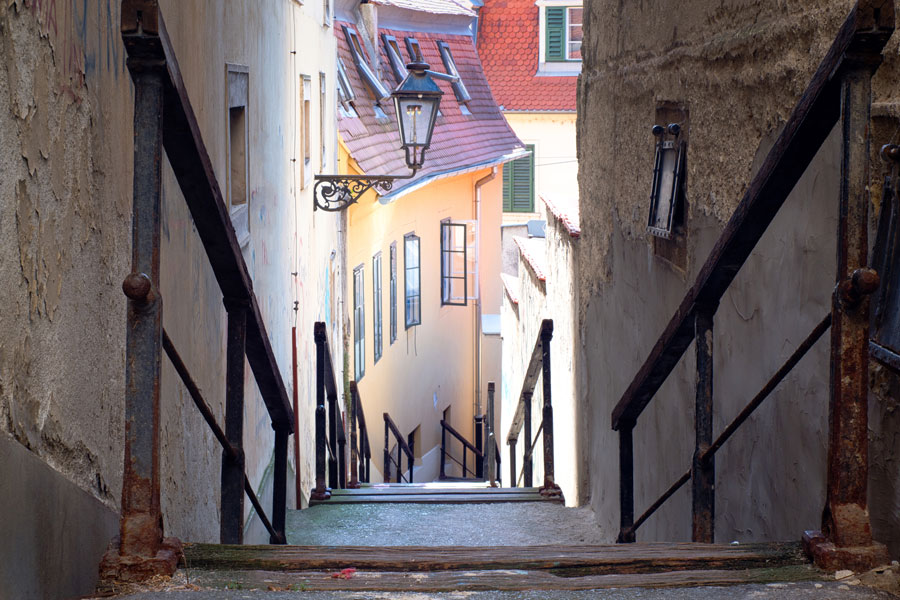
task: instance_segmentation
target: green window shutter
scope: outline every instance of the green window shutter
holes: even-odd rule
[[[502,194],[503,200],[503,211],[508,212],[512,210],[512,193],[511,189],[512,181],[512,163],[508,163],[503,166],[503,190]]]
[[[545,7],[545,30],[546,34],[545,45],[545,62],[552,62],[565,61],[565,47],[566,7]]]
[[[508,212],[534,212],[534,145],[525,146],[532,154],[508,163],[504,166],[503,185],[503,211]]]

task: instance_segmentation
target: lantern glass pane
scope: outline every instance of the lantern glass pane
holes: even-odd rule
[[[434,109],[434,105],[432,101],[426,99],[412,98],[401,98],[398,102],[398,119],[400,127],[403,146],[426,146],[429,141],[429,127]]]

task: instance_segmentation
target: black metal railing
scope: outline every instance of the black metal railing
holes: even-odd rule
[[[460,467],[461,473],[460,479],[483,479],[483,462],[484,456],[482,450],[470,442],[446,421],[440,420],[441,431],[441,446],[439,478],[443,480],[459,478],[455,477],[446,476],[446,464],[448,459]],[[462,458],[458,459],[452,455],[446,434],[451,435],[450,442],[454,439],[460,443],[462,450]],[[471,453],[473,465],[470,469],[467,453]]]
[[[161,357],[164,349],[223,449],[220,538],[223,543],[242,543],[245,491],[268,529],[271,543],[284,543],[288,437],[294,430],[294,416],[246,267],[161,14],[155,1],[123,0],[121,12],[121,30],[134,90],[134,150],[132,240],[132,269],[122,285],[128,300],[126,350],[125,447],[120,538],[116,549],[107,554],[101,567],[102,577],[137,578],[173,570],[178,540],[163,539],[159,471],[159,410]],[[169,336],[163,332],[162,303],[160,288],[160,246],[163,149],[173,171],[221,291],[227,313],[225,427],[220,429]],[[275,429],[275,463],[272,519],[270,523],[246,478],[243,453],[244,360],[246,356]]]
[[[553,321],[548,318],[542,321],[536,342],[526,370],[517,406],[507,438],[507,443],[510,447],[510,484],[516,488],[521,480],[525,487],[531,487],[533,483],[533,454],[538,441],[542,441],[544,481],[541,491],[542,495],[561,496],[561,491],[554,481],[554,464],[553,417],[551,391],[551,374],[550,343],[553,332]],[[532,423],[532,402],[536,385],[539,377],[542,381],[542,420],[533,438],[531,433]],[[523,428],[526,445],[523,455],[523,467],[519,477],[516,470],[516,447],[519,435]]]
[[[351,408],[350,428],[351,450],[350,464],[351,479],[348,488],[359,488],[361,483],[370,483],[370,475],[371,451],[365,416],[356,381],[349,381]]]
[[[391,479],[391,473],[394,468],[396,469],[396,482],[414,483],[413,475],[415,458],[413,451],[404,439],[396,425],[389,415],[386,411],[383,415],[385,425],[384,448],[384,482],[389,483]],[[409,476],[408,480],[403,473],[402,463],[404,454],[407,458]],[[396,439],[397,457],[395,460],[391,451],[391,435]]]
[[[868,298],[877,286],[878,275],[867,268],[868,133],[871,98],[871,78],[882,58],[882,51],[894,28],[893,0],[861,0],[851,12],[787,122],[783,130],[681,304],[612,413],[612,428],[620,433],[620,542],[634,542],[636,530],[680,487],[692,480],[693,541],[714,542],[715,454],[831,325],[832,329],[830,429],[828,487],[823,535],[809,533],[804,537],[808,550],[820,564],[857,564],[843,548],[850,546],[876,548],[870,557],[881,552],[872,541],[866,511],[866,433],[868,321]],[[825,316],[796,351],[717,439],[713,440],[713,320],[718,303],[825,140],[839,120],[843,134],[837,279],[831,314]],[[633,430],[639,417],[692,342],[696,345],[695,449],[690,468],[638,518],[634,521]],[[866,515],[864,524],[858,522],[859,515]]]
[[[315,500],[324,500],[330,497],[332,489],[342,489],[347,487],[346,470],[346,440],[344,420],[339,401],[335,375],[327,335],[327,329],[324,322],[315,322],[314,327],[314,338],[316,349],[316,402],[315,421],[316,485],[310,496]]]

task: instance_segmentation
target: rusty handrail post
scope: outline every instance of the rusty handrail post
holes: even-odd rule
[[[383,479],[385,483],[390,483],[391,463],[392,458],[390,454],[389,445],[390,441],[389,436],[389,426],[387,421],[385,418],[384,439],[384,462]]]
[[[475,458],[475,465],[474,474],[476,478],[484,479],[484,461],[483,456],[484,442],[483,438],[484,428],[484,415],[475,415],[475,443],[476,449],[482,453],[482,459],[478,461],[478,457]]]
[[[633,425],[623,423],[619,430],[619,466],[620,478],[619,482],[620,500],[620,530],[616,543],[634,543],[636,539],[634,528],[634,476],[633,453]]]
[[[325,395],[325,362],[326,358],[325,337],[325,329],[317,323],[314,329],[314,337],[316,348],[316,397],[315,426],[316,430],[315,439],[316,486],[311,494],[311,498],[317,500],[325,500],[331,497],[331,492],[326,486],[326,418]]]
[[[340,487],[338,472],[338,450],[337,443],[339,420],[339,412],[335,394],[326,386],[328,434],[328,444],[330,451],[328,455],[328,484],[330,488],[335,489]],[[326,377],[330,374],[326,373]]]
[[[510,448],[510,487],[518,487],[517,473],[516,468],[516,451],[517,439],[508,439],[507,442]]]
[[[543,398],[542,421],[541,425],[543,432],[544,483],[540,491],[543,496],[559,496],[563,492],[555,482],[554,434],[551,385],[551,355],[550,344],[553,333],[553,323],[550,319],[542,323],[541,333],[542,359],[542,392]]]
[[[494,432],[494,405],[495,383],[492,381],[488,383],[488,406],[485,432],[487,441],[485,451],[487,458],[487,477],[492,487],[496,487],[497,468],[495,450],[496,442]]]
[[[182,545],[176,538],[163,538],[160,502],[159,448],[160,373],[162,350],[162,300],[159,289],[159,275],[162,178],[161,174],[165,63],[158,36],[158,7],[149,6],[143,15],[129,11],[127,6],[123,6],[121,24],[123,38],[130,47],[143,50],[140,60],[129,56],[127,64],[134,83],[134,115],[132,254],[131,272],[123,281],[123,291],[128,298],[127,309],[124,462],[119,543],[104,556],[100,569],[101,578],[136,581],[158,574],[171,575],[175,570]]]
[[[848,56],[841,82],[841,107],[842,149],[836,285],[832,303],[831,382],[827,484],[822,532],[807,532],[804,536],[805,545],[819,566],[829,570],[838,568],[862,571],[889,561],[885,546],[873,541],[867,504],[868,458],[868,387],[869,295],[878,288],[878,275],[867,267],[868,258],[869,138],[871,103],[871,78],[883,58],[879,54],[860,52]],[[875,16],[875,26],[894,27],[893,3],[876,9],[871,3],[861,1],[858,10],[867,10]]]
[[[715,485],[715,463],[713,455],[702,461],[702,457],[713,441],[713,321],[716,307],[698,307],[695,317],[696,377],[695,426],[695,447],[692,470],[692,542],[714,543]]]
[[[243,442],[244,400],[244,372],[246,341],[246,328],[248,303],[246,299],[234,298],[225,298],[224,303],[227,314],[225,433],[231,447],[237,450],[234,457],[223,451],[221,474],[220,544],[243,544],[244,494],[244,461]]]
[[[354,489],[360,489],[359,475],[360,457],[358,427],[358,419],[357,415],[359,398],[358,398],[357,385],[355,381],[350,381],[350,396],[350,481],[347,488]]]
[[[290,432],[287,428],[273,425],[275,432],[274,460],[272,526],[275,531],[270,537],[270,544],[286,544],[286,504],[287,482],[287,460]]]
[[[439,475],[439,479],[445,479],[446,475],[445,469],[446,461],[446,430],[442,425],[441,430],[441,445],[440,454]]]
[[[533,487],[533,457],[531,449],[533,445],[532,432],[532,404],[533,396],[531,392],[523,392],[524,423],[523,424],[525,444],[524,448],[523,461],[524,476],[523,483],[524,487]]]

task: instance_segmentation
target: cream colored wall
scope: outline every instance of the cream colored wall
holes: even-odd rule
[[[544,194],[551,198],[578,199],[578,166],[576,152],[576,114],[563,112],[532,113],[528,112],[504,112],[505,117],[516,134],[523,143],[535,145],[535,211],[531,213],[504,213],[503,220],[505,224],[523,222],[534,219],[543,219],[543,205],[537,196]]]
[[[471,300],[466,307],[440,305],[440,220],[471,220],[475,218],[475,182],[491,172],[489,168],[480,171],[440,180],[386,205],[379,204],[370,194],[349,210],[348,289],[348,314],[352,324],[352,268],[364,265],[365,309],[365,374],[358,384],[369,429],[372,452],[373,481],[380,481],[383,464],[384,430],[383,412],[388,412],[404,436],[421,426],[420,455],[428,455],[423,469],[415,478],[418,482],[437,478],[437,463],[441,438],[440,420],[446,407],[451,406],[451,424],[469,440],[473,440],[474,357],[475,309]],[[482,188],[481,268],[485,310],[499,312],[499,290],[492,283],[499,271],[500,176]],[[404,305],[404,235],[411,232],[420,236],[421,292],[422,324],[406,329]],[[379,250],[382,254],[383,355],[374,365],[372,258]],[[390,343],[390,245],[397,242],[397,341]],[[353,375],[353,349],[351,337],[349,370]],[[452,449],[454,456],[460,457],[461,449],[457,443]]]

